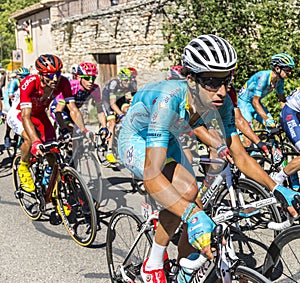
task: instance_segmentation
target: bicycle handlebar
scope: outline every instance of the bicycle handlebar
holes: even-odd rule
[[[229,208],[230,210],[219,214],[214,217],[213,216],[213,220],[216,224],[220,224],[231,219],[238,217],[243,217],[247,214],[251,217],[251,213],[246,213],[248,208],[248,210],[252,208],[252,209],[257,210],[261,206],[266,206],[266,204],[270,204],[277,203],[277,200],[273,197],[264,200],[251,203],[248,207],[243,207],[241,210],[240,208],[234,209]],[[197,259],[193,260],[186,258],[182,258],[179,263],[181,267],[194,270],[198,269],[208,260],[206,256],[201,253]],[[278,231],[285,229],[293,225],[294,219],[290,215],[287,220],[279,223],[275,222],[268,222],[268,228],[273,230]],[[262,203],[265,201],[265,204]]]

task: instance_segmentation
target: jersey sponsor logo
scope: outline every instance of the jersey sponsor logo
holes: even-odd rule
[[[290,133],[292,138],[295,138],[296,137],[296,133],[294,129],[296,126],[297,128],[297,122],[296,124],[295,120],[290,120],[292,121],[288,121],[287,123],[289,130]]]
[[[285,121],[291,121],[292,117],[292,115],[290,114],[288,115],[287,115],[285,119],[287,120]]]
[[[31,82],[37,79],[36,78],[34,75],[33,77],[31,77],[25,81],[21,88],[22,90],[26,90],[26,89]]]
[[[161,137],[161,134],[159,133],[147,133],[147,136],[150,137]]]

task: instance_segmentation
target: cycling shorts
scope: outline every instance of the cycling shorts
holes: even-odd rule
[[[118,138],[118,152],[121,160],[125,167],[129,170],[138,178],[142,180],[143,178],[145,157],[146,151],[146,140],[139,134],[127,131],[121,131]],[[193,169],[182,149],[178,141],[174,138],[169,141],[167,153],[167,160],[172,159],[184,167],[194,176],[195,176]]]
[[[41,141],[44,142],[48,142],[56,140],[55,130],[46,112],[42,112],[37,116],[39,117],[31,116],[31,120],[37,131],[39,132]],[[16,106],[11,108],[8,113],[7,116],[7,122],[8,124],[12,129],[15,133],[21,136],[24,129],[22,122],[21,114],[21,110],[16,109],[17,104]]]
[[[238,99],[238,108],[240,109],[243,116],[248,122],[251,127],[252,127],[252,120],[254,119],[256,120],[262,124],[264,124],[264,120],[262,118],[256,111],[252,104],[241,99]],[[269,112],[265,106],[261,104],[262,107],[266,113],[267,115]]]

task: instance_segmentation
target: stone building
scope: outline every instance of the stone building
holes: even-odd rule
[[[167,0],[82,0],[70,1],[42,0],[40,3],[33,5],[11,15],[10,19],[15,21],[17,49],[23,52],[23,65],[28,67],[33,64],[38,55],[44,53],[54,53],[62,59],[64,64],[64,71],[68,72],[72,64],[84,61],[90,61],[97,64],[100,71],[98,84],[102,85],[108,80],[115,76],[120,69],[126,67],[133,67],[137,69],[139,74],[139,85],[166,77],[168,67],[171,63],[163,54],[164,46],[166,40],[163,34],[163,23],[170,20],[166,11],[171,1]]]

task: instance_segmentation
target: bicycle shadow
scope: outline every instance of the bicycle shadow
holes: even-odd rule
[[[128,203],[128,199],[137,192],[131,188],[131,177],[120,177],[114,176],[110,177],[103,178],[103,183],[102,187],[103,189],[102,196],[102,200],[99,207],[98,212],[98,229],[96,238],[93,244],[88,248],[106,248],[106,233],[109,221],[112,214],[117,208],[124,207],[129,207],[134,208]]]
[[[0,145],[0,157],[1,155],[3,156],[1,161],[0,162],[0,177],[6,177],[12,174],[11,165],[12,167],[12,161],[13,161],[11,157],[7,156],[7,153],[6,155],[4,145]]]

